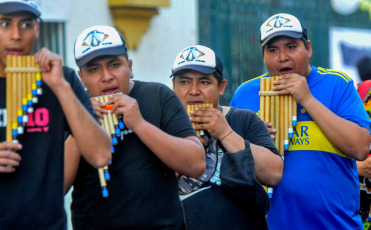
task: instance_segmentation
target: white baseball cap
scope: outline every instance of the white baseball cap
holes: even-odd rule
[[[0,14],[4,14],[5,15],[20,12],[28,12],[32,14],[37,18],[39,18],[41,14],[41,13],[38,8],[38,7],[34,1],[26,0],[0,0]]]
[[[115,28],[108,26],[101,25],[97,26],[90,27],[84,30],[77,38],[75,42],[74,49],[74,54],[76,63],[80,68],[86,65],[90,61],[97,57],[106,55],[113,56],[127,55],[127,50],[126,46],[125,41],[122,36]]]
[[[184,70],[193,70],[205,74],[209,74],[217,72],[223,77],[223,65],[218,55],[211,49],[205,46],[199,45],[193,45],[195,46],[190,46],[184,49],[176,56],[172,69],[172,73],[170,77],[176,75],[179,71]]]
[[[298,39],[304,36],[307,40],[307,29],[303,28],[301,23],[295,16],[288,14],[280,13],[272,16],[261,25],[260,30],[261,42],[261,46],[263,46],[271,39],[277,36],[287,36]]]

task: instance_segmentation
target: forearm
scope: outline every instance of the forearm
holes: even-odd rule
[[[205,156],[204,149],[197,137],[193,137],[181,138],[172,136],[166,133],[155,126],[145,121],[143,121],[136,127],[132,129],[141,140],[161,161],[174,171],[184,175],[196,178],[200,176],[205,169]]]
[[[270,186],[276,186],[280,181],[282,176],[283,170],[283,161],[281,157],[268,149],[267,148],[250,143],[250,146],[254,161],[255,172],[257,177],[258,181],[265,185]]]
[[[81,153],[87,161],[95,167],[104,167],[111,158],[110,150],[111,144],[110,138],[100,125],[96,122],[79,101],[72,90],[69,83],[65,81],[65,84],[61,85],[58,89],[54,91],[58,98],[70,127],[72,134]]]
[[[64,174],[64,182],[65,194],[67,194],[70,189],[71,188],[76,176],[81,157],[80,152],[73,137],[69,136],[65,142],[65,158],[64,169],[65,167]]]
[[[347,120],[340,117],[335,114],[313,97],[305,103],[303,103],[303,106],[311,117],[316,123],[321,130],[331,143],[344,154],[348,156],[359,160],[363,160],[367,155],[369,151],[370,135],[369,131],[367,129]]]
[[[220,140],[222,144],[226,151],[231,153],[240,151],[244,149],[245,149],[245,143],[243,138],[235,132],[231,130],[224,137],[220,138]]]

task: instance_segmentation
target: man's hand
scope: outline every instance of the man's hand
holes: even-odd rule
[[[358,175],[360,176],[364,176],[368,178],[371,178],[371,157],[367,157],[364,161],[356,161],[357,166],[358,170]]]
[[[95,113],[100,119],[101,119],[105,118],[103,116],[104,114],[108,114],[107,110],[103,108],[104,106],[105,108],[106,104],[99,101],[96,99],[92,98],[90,99]]]
[[[38,64],[42,71],[42,80],[52,89],[55,94],[58,89],[63,89],[60,86],[67,83],[63,76],[62,61],[61,57],[58,55],[43,47],[40,51],[35,54],[35,62]]]
[[[294,95],[293,96],[297,103],[298,103],[305,107],[303,104],[307,103],[309,101],[314,98],[310,91],[305,77],[299,75],[295,73],[291,73],[289,74],[283,75],[279,77],[279,80],[273,82],[274,86],[272,90],[277,91],[278,95],[287,95],[289,94]]]
[[[122,115],[123,115],[125,126],[128,126],[127,127],[135,132],[135,129],[145,122],[143,118],[140,111],[139,106],[136,100],[125,94],[119,94],[111,97],[109,101],[105,104],[113,104],[113,108],[111,109],[111,113],[115,113],[117,116]]]
[[[0,173],[11,173],[15,171],[15,167],[17,167],[18,166],[21,159],[20,155],[15,151],[22,149],[22,145],[18,144],[19,143],[7,142],[1,142],[0,145]]]
[[[215,138],[219,140],[229,133],[231,129],[228,123],[223,114],[220,110],[214,108],[202,107],[201,108],[197,108],[195,111],[191,111],[190,114],[192,115],[190,119],[192,123],[198,123],[198,125],[194,126],[195,131],[196,130],[206,130]]]
[[[272,128],[272,123],[268,122],[265,122],[265,124],[268,129],[271,136],[272,140],[275,140],[275,135],[277,131],[276,129]]]

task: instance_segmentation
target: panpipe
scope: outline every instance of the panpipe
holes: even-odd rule
[[[111,137],[112,142],[111,153],[112,154],[115,152],[114,147],[114,145],[117,145],[118,141],[117,136],[118,138],[121,134],[121,129],[122,131],[125,127],[122,116],[118,117],[113,113],[111,113],[111,109],[113,108],[113,104],[110,104],[103,107],[108,112],[107,114],[103,114],[103,119],[100,119],[100,123],[106,131]],[[103,197],[108,197],[107,181],[111,180],[110,179],[110,175],[108,170],[108,166],[104,166],[106,167],[100,168],[98,169],[98,173]],[[116,94],[106,95],[94,97],[93,98],[100,102],[105,103],[109,101],[110,96],[116,95],[122,93],[118,93]]]
[[[193,117],[192,116],[190,113],[191,111],[195,111],[197,109],[195,108],[209,107],[213,107],[213,104],[211,103],[207,103],[203,104],[197,104],[187,105],[187,113],[189,117]],[[204,135],[204,130],[196,130],[196,133],[198,137],[200,137]],[[192,126],[198,125],[198,123],[192,122]]]
[[[284,155],[284,151],[289,149],[289,141],[293,136],[293,128],[297,123],[297,104],[292,95],[277,95],[277,92],[272,90],[273,86],[273,81],[278,80],[278,76],[272,77],[266,78],[261,78],[260,85],[260,90],[259,94],[260,98],[260,118],[264,121],[272,123],[272,128],[277,129],[274,142],[276,146],[280,152],[283,157]]]
[[[274,143],[280,152],[283,157],[284,155],[284,151],[289,149],[289,141],[293,136],[293,128],[297,123],[297,104],[292,95],[277,95],[277,91],[273,91],[273,82],[279,79],[279,76],[272,76],[268,78],[260,78],[260,89],[259,93],[260,99],[260,116],[261,120],[272,123],[272,128],[277,129],[276,133]],[[270,198],[272,198],[273,189],[265,186],[263,186],[266,190]]]
[[[28,121],[28,114],[33,112],[33,105],[38,102],[37,96],[42,94],[41,84],[42,86],[41,71],[33,56],[25,56],[7,55],[5,73],[6,71],[6,103],[7,119],[6,130],[6,141],[11,142],[18,142],[18,135],[23,134],[24,130],[24,127]]]

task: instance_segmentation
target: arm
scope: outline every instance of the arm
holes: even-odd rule
[[[245,149],[245,139],[235,132],[234,131],[230,132],[232,129],[225,118],[221,111],[213,108],[198,108],[197,110],[190,113],[196,117],[191,117],[191,122],[201,123],[194,128],[197,130],[206,130],[214,137],[221,141],[222,144],[228,153],[235,153]],[[250,148],[254,161],[255,173],[258,180],[262,183],[269,186],[274,186],[278,184],[282,177],[283,165],[282,159],[276,154],[264,147],[250,143]]]
[[[191,136],[185,138],[181,138],[170,135],[155,126],[144,120],[140,112],[138,104],[136,100],[126,95],[116,95],[106,104],[114,104],[112,111],[118,115],[122,114],[124,117],[124,122],[127,127],[134,131],[144,144],[165,164],[170,168],[178,173],[196,178],[202,174],[205,169],[205,156],[203,147],[197,137]]]
[[[296,101],[304,107],[308,113],[331,143],[343,153],[349,157],[361,160],[365,159],[369,151],[370,134],[367,128],[362,127],[335,114],[315,98],[311,93],[307,84],[306,78],[297,74],[289,74],[280,77],[280,80],[274,82],[273,90],[277,90],[279,95],[292,94]]]
[[[76,142],[74,138],[70,135],[65,142],[65,193],[66,195],[72,186],[76,177],[81,157],[81,154]],[[95,99],[92,98],[91,100],[93,108],[95,113],[99,118],[103,119],[103,115],[101,114],[107,114],[106,110],[101,107],[106,106]],[[97,168],[99,168],[100,167],[95,164],[94,163],[94,159],[87,158],[87,162],[88,162],[92,165]]]
[[[65,169],[65,177],[64,175],[65,181],[64,186],[65,190],[65,194],[67,194],[71,187],[75,179],[80,161],[80,156],[81,158],[80,152],[74,139],[71,135],[70,135],[65,142],[65,165],[64,163]]]
[[[22,149],[22,145],[17,143],[9,142],[0,142],[0,173],[11,173],[15,171],[21,160],[21,159],[20,155],[15,151]],[[8,151],[11,150],[13,151]]]
[[[39,64],[42,71],[42,80],[50,87],[57,97],[60,103],[75,139],[78,147],[81,151],[81,154],[91,163],[96,167],[103,167],[110,159],[110,149],[111,145],[109,137],[101,127],[92,117],[82,105],[74,93],[69,83],[65,79],[63,75],[61,58],[57,55],[44,48],[35,55],[35,62]]]

